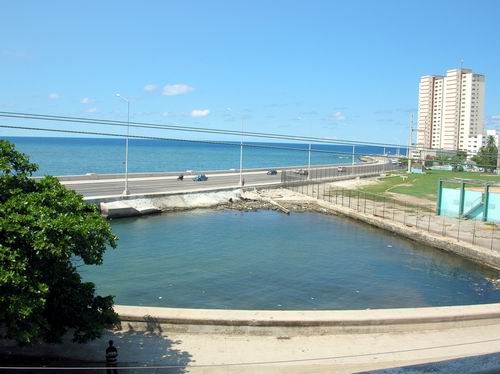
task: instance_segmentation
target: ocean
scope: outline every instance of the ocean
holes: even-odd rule
[[[80,175],[88,173],[124,173],[125,140],[112,138],[75,138],[53,137],[2,137],[16,144],[17,149],[30,156],[31,161],[40,165],[36,175]],[[188,170],[199,171],[239,169],[240,147],[239,143],[194,142],[188,141],[129,139],[129,173],[148,172],[180,172]],[[282,143],[244,142],[243,161],[243,169],[308,165],[308,144],[300,143]],[[352,145],[312,144],[311,165],[352,163]],[[359,156],[366,154],[383,154],[384,148],[375,146],[355,145],[355,162],[359,162]],[[385,148],[386,154],[395,155],[399,149],[389,147]],[[400,154],[405,154],[406,150],[401,147]]]

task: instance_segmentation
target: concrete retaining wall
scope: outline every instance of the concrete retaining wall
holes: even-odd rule
[[[358,212],[348,208],[340,206],[321,200],[317,200],[318,205],[346,216],[369,224],[397,234],[404,237],[463,257],[475,262],[495,269],[500,271],[500,252],[490,250],[465,242],[461,242],[414,228],[397,222],[387,220]]]
[[[481,305],[367,310],[327,311],[285,311],[190,309],[130,306],[115,305],[115,310],[120,316],[123,330],[154,332],[165,331],[184,333],[289,336],[302,336],[355,333],[404,332],[496,324],[500,322],[500,304]]]

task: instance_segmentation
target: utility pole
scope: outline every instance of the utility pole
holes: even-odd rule
[[[130,101],[126,98],[121,95],[122,94],[117,93],[116,96],[122,100],[127,103],[127,130],[125,148],[125,184],[124,188],[123,195],[127,196],[129,194],[128,183],[128,161],[129,145],[129,141],[130,119]]]
[[[500,174],[500,151],[497,147],[497,164],[496,173],[499,174]]]
[[[242,186],[243,188],[242,166],[243,168],[243,118],[241,121],[241,129],[240,148],[240,168],[239,179],[239,183],[240,189]]]
[[[308,151],[308,175],[307,179],[310,180],[311,172],[311,144],[309,144]]]
[[[412,113],[410,117],[409,132],[408,149],[407,153],[408,167],[407,172],[410,173],[411,173],[411,151],[410,149],[412,145],[412,141],[413,123],[413,115]]]

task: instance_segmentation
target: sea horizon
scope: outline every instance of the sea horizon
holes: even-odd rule
[[[1,138],[13,142],[18,149],[29,156],[31,161],[40,165],[35,175],[81,175],[89,173],[103,174],[124,172],[125,146],[125,138],[118,138],[22,136],[2,136]],[[200,140],[172,140],[132,138],[129,141],[129,154],[128,165],[130,173],[150,172],[173,172],[239,169],[240,141]],[[309,143],[295,142],[283,142],[247,141],[243,140],[243,169],[280,167],[308,165]],[[311,164],[315,165],[352,163],[352,145],[317,143],[311,143]],[[359,157],[365,155],[381,155],[385,152],[390,155],[397,155],[398,147],[388,147],[359,144],[354,144],[355,155],[354,162],[360,162]],[[404,155],[407,149],[400,147],[399,154]]]

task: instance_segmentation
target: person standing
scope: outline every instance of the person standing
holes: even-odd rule
[[[109,340],[108,344],[110,345],[106,348],[106,366],[108,367],[107,372],[109,374],[117,374],[118,372],[116,368],[117,366],[117,359],[118,353],[113,341],[114,340]]]

